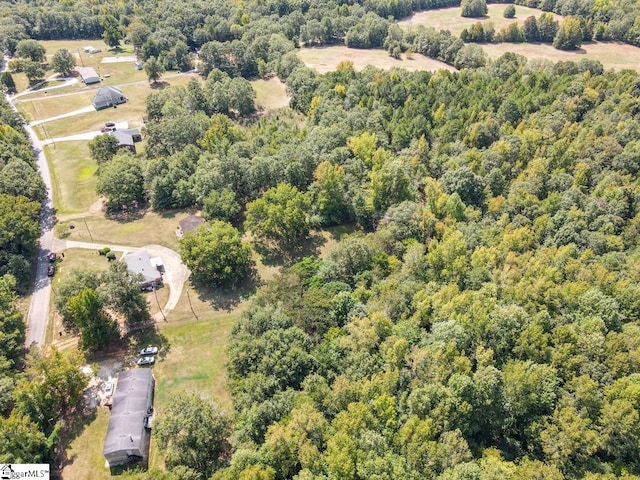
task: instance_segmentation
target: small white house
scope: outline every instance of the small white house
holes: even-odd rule
[[[141,251],[130,253],[123,257],[123,261],[126,263],[128,272],[135,275],[141,275],[140,286],[142,288],[162,285],[163,281],[161,272],[165,269],[159,256],[150,258],[148,252],[142,249]]]

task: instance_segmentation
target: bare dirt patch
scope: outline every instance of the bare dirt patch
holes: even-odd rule
[[[360,70],[369,65],[385,69],[395,68],[403,68],[410,71],[433,71],[444,69],[455,71],[454,68],[440,61],[418,54],[413,54],[411,59],[403,55],[400,60],[393,58],[385,50],[377,49],[351,49],[344,46],[332,46],[328,47],[304,48],[298,51],[298,56],[307,66],[316,69],[320,74],[335,70],[338,64],[343,61],[352,61],[356,70]]]

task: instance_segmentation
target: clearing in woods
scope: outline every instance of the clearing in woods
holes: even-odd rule
[[[541,10],[518,5],[514,5],[516,10],[516,17],[511,19],[504,18],[503,13],[507,4],[493,4],[488,6],[488,12],[486,16],[479,18],[466,18],[461,16],[461,7],[456,7],[423,11],[418,12],[398,22],[401,27],[407,28],[420,25],[430,26],[438,31],[443,30],[449,30],[454,36],[458,37],[464,28],[468,28],[480,20],[483,24],[489,22],[493,23],[496,33],[515,21],[522,25],[527,17],[532,16],[538,17],[545,12]],[[562,21],[563,17],[553,14],[554,18],[558,21]]]
[[[380,49],[354,49],[343,46],[325,47],[303,48],[298,51],[298,56],[308,67],[313,68],[320,73],[324,73],[335,70],[338,64],[343,61],[352,61],[356,70],[361,70],[370,65],[380,68],[389,69],[394,67],[401,68],[411,71],[422,70],[435,71],[441,69],[455,70],[454,67],[448,65],[441,61],[429,58],[420,54],[413,54],[411,59],[404,55],[399,59],[392,58],[387,51]]]

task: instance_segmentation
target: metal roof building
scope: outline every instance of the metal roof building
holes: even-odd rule
[[[110,86],[108,87],[102,87],[97,90],[95,95],[92,100],[93,107],[97,110],[114,106],[126,102],[127,100],[122,91],[116,87]]]
[[[104,446],[103,453],[110,467],[127,463],[133,461],[147,460],[149,447],[150,432],[146,427],[149,423],[149,418],[153,411],[152,407],[155,382],[151,370],[146,368],[125,370],[119,374],[111,410],[111,415]]]
[[[90,67],[77,67],[76,69],[81,77],[83,82],[88,85],[100,82],[100,78],[98,74],[94,68]]]

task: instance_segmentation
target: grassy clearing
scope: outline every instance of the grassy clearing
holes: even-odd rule
[[[91,105],[91,100],[95,93],[92,91],[80,92],[73,95],[56,95],[49,97],[45,97],[20,101],[16,105],[20,112],[30,121],[38,120],[52,117],[63,114],[86,107]]]
[[[69,464],[64,467],[62,474],[62,478],[70,480],[107,480],[111,478],[109,469],[104,466],[105,460],[102,454],[102,450],[109,420],[109,411],[104,407],[98,407],[96,415],[93,420],[86,424],[84,428],[71,444],[67,451]]]
[[[493,23],[496,33],[515,21],[522,25],[527,17],[532,16],[538,17],[544,12],[538,9],[515,5],[516,13],[516,17],[512,19],[503,18],[503,14],[506,4],[493,4],[488,6],[488,14],[482,18],[466,18],[461,16],[461,8],[457,7],[424,11],[418,12],[407,18],[398,22],[401,27],[408,28],[419,25],[430,26],[438,30],[449,30],[453,35],[458,36],[464,28],[467,28],[479,21],[484,24],[489,22]],[[563,17],[553,14],[556,20],[561,21]]]
[[[286,87],[278,77],[273,77],[267,80],[261,79],[250,82],[257,94],[256,103],[259,109],[270,110],[274,110],[279,108],[288,107],[290,99],[286,92]]]
[[[96,162],[91,159],[88,147],[88,142],[84,141],[76,142],[63,142],[45,147],[45,153],[49,162],[52,175],[54,204],[58,213],[62,215],[75,214],[88,211],[98,198],[95,191],[97,178],[95,174],[98,167]]]
[[[594,42],[584,44],[580,50],[574,51],[564,51],[558,50],[547,44],[512,44],[508,43],[492,44],[483,44],[482,47],[491,59],[495,59],[507,52],[512,52],[520,54],[530,59],[543,59],[555,62],[569,60],[576,62],[586,58],[600,61],[606,69],[631,69],[640,70],[640,48],[626,44],[611,42]]]
[[[141,216],[127,219],[123,218],[106,218],[102,212],[89,216],[67,216],[60,221],[62,226],[74,222],[75,228],[70,231],[69,240],[136,246],[141,246],[151,244],[158,244],[178,251],[178,240],[175,231],[179,221],[189,215],[189,212],[181,211],[171,211],[159,213],[148,211]]]
[[[401,59],[396,59],[390,56],[385,50],[377,49],[364,50],[347,48],[346,46],[332,46],[328,47],[306,48],[298,50],[298,56],[307,66],[316,69],[320,74],[335,70],[340,61],[352,61],[355,69],[360,70],[370,65],[385,69],[397,67],[411,71],[424,70],[434,71],[440,69],[456,70],[454,68],[442,62],[424,56],[420,54],[413,54],[411,60],[403,55]]]

